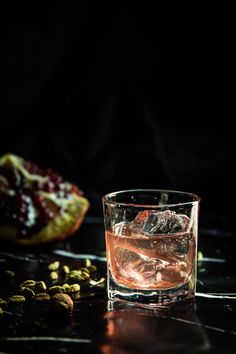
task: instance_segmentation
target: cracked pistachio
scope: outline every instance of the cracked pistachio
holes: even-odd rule
[[[66,292],[67,293],[70,288],[70,285],[68,283],[64,283],[62,286],[62,287],[65,293]]]
[[[90,279],[89,283],[91,284],[89,285],[95,286],[96,285],[100,285],[104,283],[105,283],[105,278],[101,277],[103,278],[101,278],[97,281]]]
[[[22,303],[26,301],[25,297],[22,295],[11,295],[13,296],[9,297],[9,301],[13,303]]]
[[[82,271],[82,275],[84,278],[85,279],[90,279],[90,274],[88,272]]]
[[[36,283],[34,280],[30,279],[25,281],[20,285],[21,289],[23,287],[31,288],[34,288]]]
[[[72,270],[69,274],[69,278],[72,280],[77,281],[81,281],[85,280],[85,278],[82,274],[82,271],[78,270]]]
[[[41,280],[41,281],[36,282],[35,287],[35,291],[40,293],[46,291],[47,289],[47,287],[44,281]]]

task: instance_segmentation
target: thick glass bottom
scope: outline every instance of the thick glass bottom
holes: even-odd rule
[[[126,301],[140,305],[147,305],[153,307],[164,307],[178,303],[182,301],[194,298],[195,292],[194,286],[192,281],[177,288],[164,290],[152,290],[136,289],[132,289],[122,286],[118,284],[110,277],[108,280],[108,298],[111,300],[121,300]]]

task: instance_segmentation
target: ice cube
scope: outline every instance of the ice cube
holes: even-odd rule
[[[130,224],[133,228],[142,229],[144,223],[151,214],[155,213],[155,211],[151,211],[145,210],[144,211],[140,211],[136,216],[135,218]]]
[[[130,225],[131,227],[141,229],[143,233],[154,234],[170,234],[182,232],[186,232],[188,228],[189,224],[189,219],[186,215],[182,214],[176,214],[175,212],[168,210],[163,211],[140,211],[136,217]]]
[[[180,237],[173,239],[175,238],[170,239],[166,248],[167,253],[178,259],[185,258],[185,257],[188,252],[190,245],[191,237],[190,235],[187,235]]]
[[[131,228],[130,223],[125,222],[121,222],[114,225],[112,230],[113,230],[114,237],[115,236],[131,236],[133,231],[132,226]]]
[[[164,261],[165,264],[160,260],[149,258],[136,253],[124,248],[118,247],[120,248],[116,248],[116,264],[118,271],[126,281],[131,281],[144,287],[150,286],[155,282],[161,282],[161,271],[166,264]]]
[[[123,229],[126,224],[125,222],[119,222],[121,223],[117,223],[113,226],[112,230],[114,235],[117,236],[121,236],[122,234]]]

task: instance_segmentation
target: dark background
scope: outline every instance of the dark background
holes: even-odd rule
[[[235,177],[234,173],[235,133],[233,126],[235,114],[235,16],[235,9],[225,2],[218,6],[213,2],[184,2],[159,6],[154,9],[147,4],[138,5],[109,2],[58,1],[25,5],[21,3],[14,4],[9,10],[3,36],[1,68],[7,80],[1,80],[3,92],[2,101],[0,153],[12,152],[46,167],[50,166],[70,180],[78,184],[91,201],[90,214],[101,215],[101,197],[104,193],[127,188],[164,188],[189,191],[198,194],[202,199],[201,206],[202,214],[212,214],[227,217],[233,213],[232,204]]]

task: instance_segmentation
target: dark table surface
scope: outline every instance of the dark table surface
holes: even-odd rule
[[[71,352],[113,354],[144,353],[206,353],[235,353],[236,343],[236,290],[235,257],[236,242],[235,235],[228,225],[227,220],[210,216],[201,221],[199,235],[199,249],[203,254],[204,259],[198,262],[198,270],[197,293],[194,301],[163,310],[136,307],[130,304],[108,301],[105,284],[92,286],[88,285],[82,285],[80,298],[74,302],[74,309],[71,315],[48,311],[47,304],[36,304],[31,301],[21,304],[14,304],[8,303],[1,306],[4,312],[0,317],[0,353],[32,352],[39,353],[64,353]],[[15,248],[6,244],[1,245],[0,256],[0,298],[6,299],[15,292],[20,283],[25,279],[48,280],[48,265],[51,261],[58,260],[63,264],[74,268],[84,264],[86,258],[90,258],[93,264],[97,266],[97,271],[93,275],[94,279],[98,279],[106,275],[106,260],[104,256],[105,244],[102,218],[88,217],[77,233],[65,241],[36,249]],[[6,276],[5,270],[11,270],[15,272],[15,276],[11,279]]]

